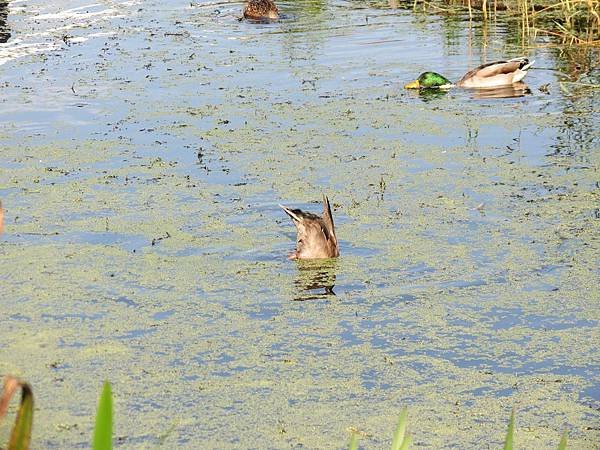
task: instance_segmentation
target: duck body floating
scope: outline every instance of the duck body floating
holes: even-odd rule
[[[527,74],[527,70],[533,65],[534,61],[530,61],[524,57],[519,57],[505,61],[498,61],[484,64],[468,72],[455,84],[439,73],[433,72],[425,72],[420,75],[418,79],[404,86],[408,89],[431,88],[437,88],[444,89],[456,86],[466,88],[488,88],[504,86],[508,86],[520,82]]]
[[[275,20],[279,18],[279,12],[277,7],[272,0],[249,0],[245,7],[243,11],[243,17],[247,19],[255,20],[260,21],[264,21]]]
[[[327,197],[323,194],[323,215],[322,217],[315,214],[303,211],[299,209],[291,209],[283,205],[279,205],[293,221],[297,231],[296,249],[289,257],[289,259],[321,259],[338,257],[340,253],[329,201]]]

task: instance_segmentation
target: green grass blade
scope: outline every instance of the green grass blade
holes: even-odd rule
[[[558,450],[566,450],[567,446],[567,432],[566,430],[563,434],[558,447]]]
[[[406,430],[408,411],[407,407],[404,407],[401,411],[396,429],[394,433],[391,450],[400,450],[402,447]]]
[[[350,443],[349,450],[358,450],[358,433],[357,433],[353,431],[351,434],[351,438]]]
[[[399,450],[408,450],[409,447],[412,442],[413,439],[411,434],[409,432],[405,437],[401,446]]]
[[[507,433],[504,446],[504,450],[513,450],[514,432],[514,421],[515,411],[513,406],[510,419]]]
[[[17,416],[12,430],[8,448],[8,450],[28,450],[30,442],[33,416],[33,394],[30,386],[26,383],[22,383],[21,386],[22,393],[20,406],[17,412]]]
[[[110,383],[105,381],[100,399],[99,399],[93,442],[93,450],[112,450],[112,427],[113,423],[112,418],[112,396]]]

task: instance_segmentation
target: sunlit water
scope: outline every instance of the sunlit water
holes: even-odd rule
[[[598,344],[600,260],[599,91],[585,86],[599,75],[580,76],[597,54],[551,48],[520,48],[503,22],[488,26],[397,9],[385,3],[297,1],[280,3],[283,20],[265,25],[239,21],[242,3],[13,1],[3,12],[10,38],[0,46],[0,197],[5,209],[5,231],[0,240],[2,300],[0,338],[0,372],[16,374],[32,382],[37,400],[34,439],[36,448],[88,448],[96,399],[104,379],[112,380],[116,406],[116,446],[147,449],[164,441],[165,448],[339,448],[345,446],[349,425],[368,433],[362,440],[368,448],[385,448],[401,406],[409,405],[416,446],[430,448],[484,448],[501,445],[511,407],[516,405],[520,448],[555,448],[562,429],[568,429],[573,448],[597,448],[600,399]],[[426,70],[438,70],[454,81],[481,62],[524,55],[537,61],[526,79],[531,93],[515,98],[485,98],[480,92],[456,90],[434,95],[403,91],[402,86]],[[331,198],[343,256],[333,263],[296,263],[285,259],[294,246],[295,230],[277,203],[320,212],[321,192]]]

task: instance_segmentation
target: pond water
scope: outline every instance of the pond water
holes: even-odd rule
[[[117,448],[344,448],[350,426],[363,431],[364,448],[387,448],[400,408],[407,404],[416,448],[483,448],[501,446],[512,406],[517,408],[518,448],[555,448],[565,428],[573,449],[597,448],[600,441],[599,285],[600,277],[599,90],[585,85],[599,80],[596,72],[580,77],[599,55],[593,51],[521,46],[511,23],[470,23],[465,18],[421,14],[386,3],[307,0],[279,2],[283,20],[265,25],[239,21],[242,2],[16,0],[0,11],[9,39],[0,46],[0,194],[6,223],[0,240],[2,300],[0,338],[0,371],[28,379],[36,396],[34,448],[89,448],[94,410],[103,379],[111,380],[115,397]],[[537,61],[526,79],[531,93],[513,98],[486,98],[477,92],[456,90],[434,96],[405,91],[402,86],[426,70],[437,70],[453,80],[481,62],[524,55]],[[277,203],[319,212],[322,192],[332,201],[342,256],[333,262],[298,263],[285,259],[296,243],[294,226]]]

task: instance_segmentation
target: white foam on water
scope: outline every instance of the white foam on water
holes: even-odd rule
[[[61,47],[58,43],[48,42],[42,42],[24,43],[22,40],[16,39],[8,44],[0,44],[0,66],[14,59],[26,56],[53,51]]]
[[[9,3],[8,10],[8,24],[12,37],[5,43],[0,44],[0,66],[18,58],[55,51],[63,47],[64,43],[62,39],[68,30],[77,29],[77,36],[69,37],[69,44],[81,44],[91,39],[115,34],[101,31],[95,25],[106,20],[124,16],[127,10],[141,2],[137,0],[131,0],[120,2],[108,1],[110,2],[84,4],[76,0],[36,1],[16,0]]]

